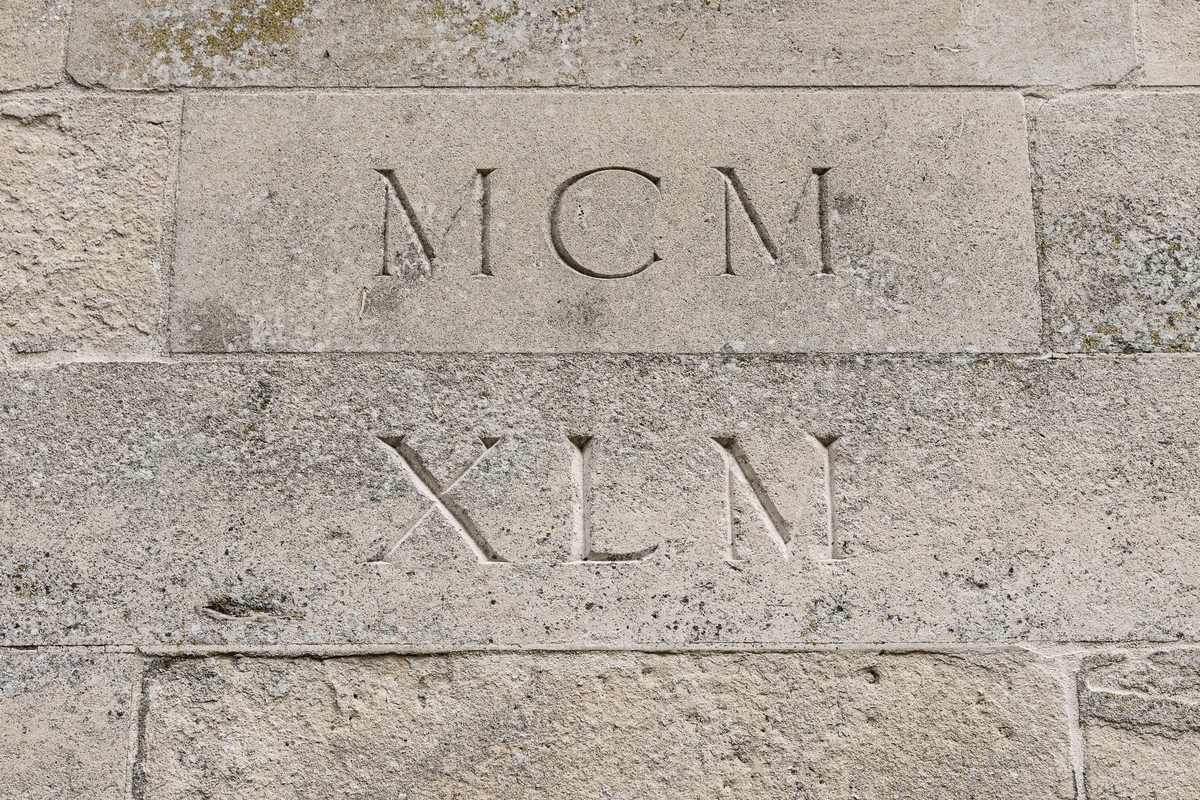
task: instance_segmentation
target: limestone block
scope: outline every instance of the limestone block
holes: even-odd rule
[[[1116,83],[1135,66],[1132,3],[1127,0],[995,0],[965,4],[954,0],[904,0],[855,6],[834,0],[771,4],[748,0],[704,0],[559,3],[555,0],[454,0],[432,3],[409,0],[226,0],[201,4],[172,0],[76,0],[68,64],[76,81],[122,88],[185,86],[660,85],[1083,85]]]
[[[131,735],[136,715],[133,687],[139,673],[135,656],[48,649],[33,651],[0,649],[0,763],[0,795],[11,800],[38,800],[61,797],[121,800],[127,796]]]
[[[374,644],[445,649],[497,646],[791,646],[806,642],[995,642],[1200,639],[1200,475],[1200,365],[1189,359],[1087,359],[648,356],[461,356],[314,358],[157,364],[81,364],[0,374],[3,435],[0,461],[0,572],[20,579],[0,582],[4,643],[184,645]]]
[[[1183,800],[1200,796],[1200,651],[1189,649],[1170,649],[1141,653],[1115,653],[1091,657],[1086,661],[1079,688],[1081,719],[1084,729],[1088,797],[1116,800]]]
[[[199,95],[187,103],[171,332],[174,351],[551,351],[1035,351],[1040,323],[1023,103],[1019,94],[992,92],[656,92],[521,93],[469,91]]]
[[[1035,165],[1040,208],[1039,235],[1044,261],[1047,333],[1051,346],[1058,351],[1190,352],[1200,348],[1200,139],[1194,122],[1200,110],[1200,93],[1113,92],[1073,96],[1049,102],[1034,112]]]
[[[68,3],[63,0],[0,0],[0,90],[46,87],[58,83],[64,74],[64,50]]]
[[[1062,686],[1023,653],[955,655],[863,652],[842,654],[666,655],[630,653],[537,654],[311,659],[214,658],[177,660],[151,667],[144,776],[148,797],[175,797],[198,793],[209,798],[314,796],[563,798],[568,797],[801,797],[806,798],[893,797],[1072,798]]]
[[[162,260],[164,206],[172,142],[178,132],[179,100],[168,98],[91,98],[11,100],[0,104],[0,282],[5,288],[0,304],[0,337],[9,358],[55,352],[85,356],[146,355],[161,350],[165,294]]]
[[[1138,3],[1138,18],[1140,26],[1143,57],[1143,69],[1140,80],[1145,85],[1200,85],[1200,5],[1193,0],[1144,0]]]

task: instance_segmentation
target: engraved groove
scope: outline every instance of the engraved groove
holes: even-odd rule
[[[735,480],[747,490],[751,504],[774,542],[779,548],[785,561],[789,559],[794,545],[790,527],[770,497],[735,437],[712,437],[712,441],[722,455],[726,469],[726,498],[728,545],[727,560],[736,562],[744,560],[738,555],[733,527],[733,481]]]
[[[832,449],[840,437],[836,436],[828,436],[820,437],[809,434],[809,438],[817,449],[822,461],[826,515],[827,558],[831,561],[837,561],[845,559],[838,537],[835,498],[834,473]]]
[[[812,171],[817,180],[818,194],[818,215],[820,243],[820,262],[819,273],[824,274],[833,274],[833,266],[829,228],[832,209],[827,182],[827,175],[830,169],[829,167],[814,167]]]
[[[606,274],[597,272],[582,265],[568,250],[562,240],[558,225],[563,200],[568,189],[581,180],[594,174],[607,171],[620,171],[629,172],[646,179],[661,191],[661,178],[641,170],[627,167],[612,166],[596,168],[573,175],[557,187],[553,195],[550,207],[549,226],[552,247],[560,260],[567,266],[585,276],[602,279],[617,279],[631,277],[644,271],[661,259],[656,250],[652,250],[651,257],[641,265],[631,270],[617,274]]]
[[[378,560],[385,563],[389,561],[399,547],[434,510],[439,511],[450,525],[456,530],[481,563],[507,563],[507,559],[500,556],[481,534],[464,509],[448,495],[472,469],[490,453],[500,441],[500,437],[481,437],[485,450],[468,463],[444,489],[416,453],[404,440],[403,436],[379,437],[380,441],[399,457],[399,461],[417,490],[433,504],[404,530],[398,539]]]
[[[591,513],[589,499],[591,488],[592,436],[580,435],[568,435],[567,439],[572,447],[572,473],[575,492],[575,505],[573,514],[574,534],[571,553],[571,563],[613,563],[642,561],[658,549],[657,544],[636,551],[623,553],[610,553],[593,550],[591,544]]]

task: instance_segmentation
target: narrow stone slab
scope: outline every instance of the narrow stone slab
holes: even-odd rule
[[[1023,653],[895,655],[869,652],[741,655],[531,654],[329,659],[186,658],[151,667],[145,734],[145,785],[151,798],[199,791],[215,799],[262,794],[297,796],[461,797],[467,795],[519,798],[567,797],[752,796],[823,798],[917,796],[1066,799],[1073,796],[1061,686]]]
[[[156,97],[87,98],[0,101],[0,231],[3,237],[0,271],[5,288],[0,339],[8,360],[66,353],[81,356],[148,355],[162,351],[165,316],[165,279],[162,268],[164,205],[173,139],[177,142],[180,100]]]
[[[1200,93],[1115,92],[1082,94],[1047,103],[1034,111],[1035,166],[1040,186],[1040,247],[1045,259],[1046,323],[1052,348],[1069,351],[1188,352],[1200,349],[1200,142],[1196,135],[1195,118],[1200,112]]]
[[[1014,93],[622,92],[618,93],[396,92],[365,94],[203,95],[187,101],[171,332],[175,351],[656,351],[1028,351],[1036,349],[1039,319],[1022,97]]]
[[[65,57],[65,35],[69,3],[64,0],[0,0],[0,76],[0,90],[48,87],[56,84],[64,77]]]
[[[0,795],[18,800],[64,796],[117,800],[128,797],[129,759],[136,716],[134,685],[139,673],[136,656],[52,650],[26,651],[0,649],[0,760],[5,766],[0,772]],[[9,619],[7,609],[0,619]]]
[[[5,374],[0,392],[4,413],[0,561],[4,643],[129,643],[152,645],[374,644],[447,649],[498,646],[792,646],[808,642],[998,642],[1200,638],[1200,518],[1195,453],[1200,452],[1200,367],[1192,361],[824,358],[423,356],[388,361],[310,358],[232,363],[81,365]]]
[[[1200,651],[1193,649],[1166,649],[1147,652],[1116,652],[1087,658],[1079,685],[1080,715],[1084,730],[1088,797],[1153,797],[1165,800],[1184,800],[1200,794]]]
[[[1140,82],[1147,85],[1200,85],[1200,8],[1188,0],[1149,0],[1138,4],[1138,19],[1140,24],[1143,63]]]
[[[81,82],[123,88],[186,86],[241,86],[584,85],[1084,85],[1116,83],[1135,66],[1132,4],[1129,0],[1035,1],[1001,0],[982,6],[947,0],[899,0],[863,8],[835,1],[767,5],[749,0],[664,5],[650,0],[564,5],[545,0],[521,2],[384,3],[282,0],[252,4],[227,0],[199,6],[179,0],[77,0],[68,61],[73,77]]]

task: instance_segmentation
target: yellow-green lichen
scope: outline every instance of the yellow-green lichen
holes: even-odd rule
[[[147,13],[125,30],[124,37],[133,47],[147,51],[152,65],[146,78],[148,85],[158,85],[165,80],[172,83],[206,85],[238,77],[237,73],[268,66],[281,49],[299,41],[299,32],[309,11],[309,0],[233,0],[224,6],[200,11],[182,10],[177,7],[164,13]]]

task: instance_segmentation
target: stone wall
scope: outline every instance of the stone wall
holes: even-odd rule
[[[1194,0],[341,0],[0,0],[0,796],[16,800],[218,798],[1058,798],[1200,798],[1200,223],[1200,4]]]

